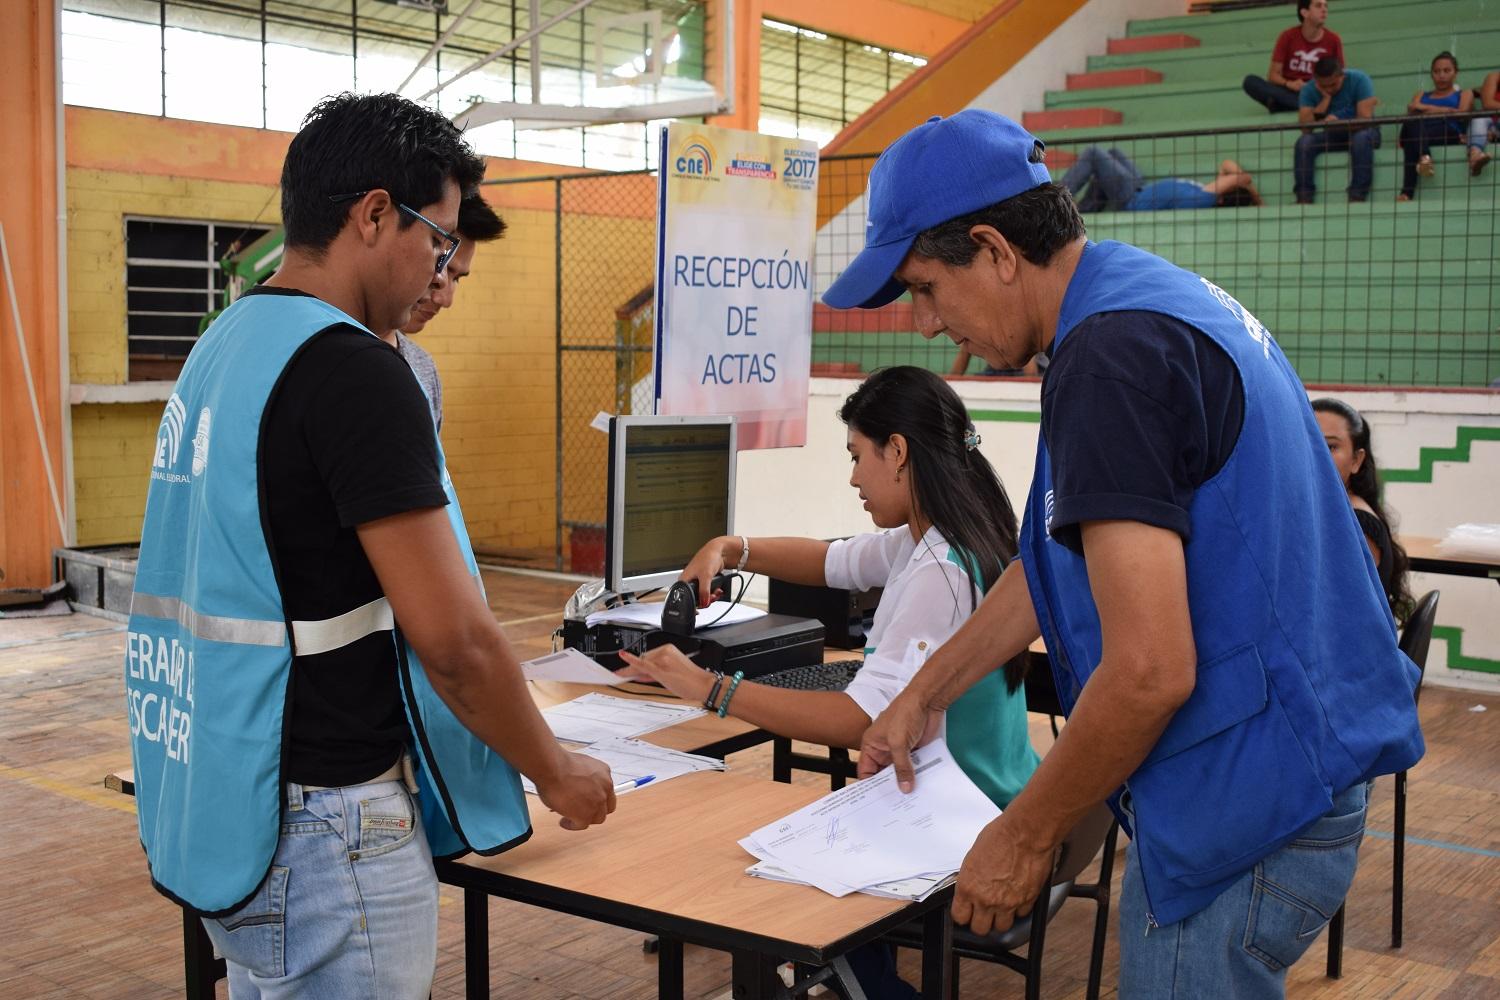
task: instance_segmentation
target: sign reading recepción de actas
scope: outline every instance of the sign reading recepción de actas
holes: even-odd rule
[[[812,259],[815,239],[818,150],[814,142],[693,124],[674,123],[662,128],[657,233],[655,392],[657,413],[676,415],[734,414],[741,448],[787,447],[805,444],[813,294]]]

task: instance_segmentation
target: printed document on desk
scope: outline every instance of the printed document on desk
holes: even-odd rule
[[[626,683],[628,679],[620,676],[602,666],[590,657],[575,649],[567,648],[555,653],[522,662],[523,675],[530,681],[551,681],[615,686]]]
[[[725,770],[724,762],[714,758],[663,748],[639,740],[618,738],[600,741],[577,751],[604,762],[610,769],[613,781],[618,785],[651,776],[650,785],[689,773],[710,770]],[[523,776],[523,786],[527,792],[535,794],[535,785]],[[628,789],[618,794],[625,794],[636,789]]]
[[[999,815],[999,810],[958,767],[945,741],[939,740],[912,753],[917,784],[910,794],[900,792],[892,768],[834,792],[783,819],[756,830],[739,842],[750,854],[838,897],[880,884],[927,876],[943,877],[957,871],[982,828]]]
[[[541,713],[557,739],[588,745],[613,738],[632,738],[680,723],[705,714],[701,707],[643,699],[625,698],[593,692],[546,709]]]
[[[628,604],[588,614],[586,624],[589,628],[602,623],[632,625],[653,628],[660,628],[664,602]],[[750,621],[766,616],[767,611],[749,606],[722,601],[714,601],[709,607],[697,610],[696,628],[719,627]]]

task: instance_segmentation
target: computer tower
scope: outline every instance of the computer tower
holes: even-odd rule
[[[863,591],[797,584],[770,578],[768,606],[771,613],[817,619],[824,624],[824,645],[833,648],[862,650],[882,589]]]

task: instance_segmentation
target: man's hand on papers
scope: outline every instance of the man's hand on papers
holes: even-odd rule
[[[669,644],[651,650],[641,657],[622,650],[620,656],[629,665],[615,675],[635,680],[646,680],[658,682],[679,697],[693,703],[702,704],[711,690],[713,679],[712,674],[696,665],[676,647]]]
[[[894,765],[898,788],[909,793],[915,786],[914,773],[910,755],[912,750],[933,740],[941,727],[942,713],[929,710],[909,688],[895,698],[866,730],[861,742],[858,766],[858,778],[867,778],[888,765]]]
[[[551,774],[533,778],[539,798],[548,808],[562,817],[560,825],[567,830],[582,830],[591,825],[603,823],[608,814],[615,810],[616,800],[612,776],[607,764],[586,755],[564,751],[559,747],[559,759],[557,767]]]
[[[1041,886],[1054,865],[1055,849],[1039,849],[1016,834],[1009,813],[1003,813],[985,827],[966,856],[959,872],[951,912],[955,924],[969,926],[976,935],[1007,930],[1017,919],[1030,913]]]

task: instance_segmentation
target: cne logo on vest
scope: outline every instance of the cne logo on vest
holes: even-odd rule
[[[181,398],[174,392],[168,400],[159,426],[151,473],[152,479],[173,483],[188,482],[188,476],[171,471],[177,464],[181,447],[186,417],[186,408]]]
[[[1226,291],[1207,279],[1200,276],[1200,280],[1210,293],[1241,322],[1250,337],[1262,346],[1264,357],[1268,358],[1272,338],[1267,328],[1251,313]]]

